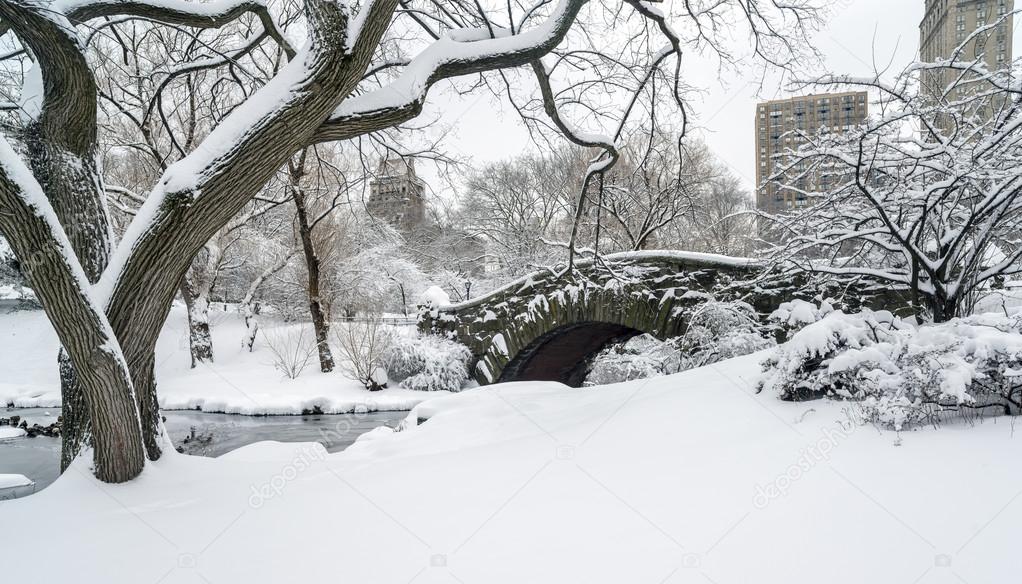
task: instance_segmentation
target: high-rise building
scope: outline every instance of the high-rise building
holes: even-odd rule
[[[757,208],[772,213],[808,204],[805,195],[796,190],[786,189],[766,180],[773,175],[779,162],[777,155],[789,150],[795,150],[804,142],[804,136],[810,136],[825,129],[830,132],[840,132],[862,123],[868,115],[868,101],[866,92],[845,92],[809,95],[759,103],[756,109],[755,131],[757,196]],[[811,176],[800,180],[796,187],[803,191],[824,191],[833,178],[825,176]]]
[[[421,225],[425,217],[425,183],[415,175],[414,160],[406,160],[399,158],[384,158],[380,163],[377,175],[370,184],[370,196],[366,206],[369,213],[379,219],[386,221],[401,231],[408,232]]]
[[[961,54],[961,60],[970,61],[978,57],[992,70],[1006,67],[1012,59],[1013,18],[1002,18],[1014,10],[1014,0],[925,0],[925,15],[919,26],[920,32],[920,59],[925,62],[933,62],[951,57],[956,48],[963,44],[970,35],[982,27],[993,26],[991,30],[970,41]],[[925,71],[921,81],[924,93],[934,97],[941,95],[954,80],[959,73],[946,69]],[[960,88],[957,95],[950,95],[951,100],[962,95]]]

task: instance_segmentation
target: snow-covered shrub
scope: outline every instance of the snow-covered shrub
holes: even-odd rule
[[[994,406],[1010,411],[1018,409],[1022,387],[1022,320],[996,315],[983,315],[957,319],[941,324],[914,325],[887,312],[865,311],[855,314],[834,311],[795,334],[763,363],[765,374],[760,383],[762,389],[774,392],[784,399],[803,399],[827,395],[859,401],[865,418],[897,429],[924,422],[936,422],[945,412],[959,412]]]
[[[295,379],[306,369],[316,353],[317,347],[311,328],[306,326],[285,325],[263,330],[264,341],[272,357],[274,367],[290,379]]]
[[[700,305],[689,317],[689,323],[684,335],[671,341],[682,355],[681,370],[700,367],[728,359],[749,354],[769,347],[774,344],[768,328],[761,323],[754,309],[745,302],[723,302],[711,300]]]
[[[615,343],[603,349],[591,362],[584,382],[586,386],[603,385],[671,374],[681,371],[682,355],[677,348],[648,334],[643,334],[634,337],[623,343]]]
[[[383,356],[383,365],[392,379],[399,382],[402,388],[424,391],[459,391],[469,376],[469,366],[472,356],[470,350],[461,344],[436,335],[424,335],[413,337],[396,337]]]
[[[909,326],[889,313],[866,311],[852,315],[830,310],[821,319],[809,324],[793,334],[787,343],[780,346],[763,363],[765,375],[760,382],[761,388],[777,393],[782,399],[797,400],[823,396],[827,393],[844,391],[849,382],[843,372],[829,371],[829,364],[834,357],[850,349],[858,349],[892,341],[897,330]]]
[[[395,339],[395,334],[391,327],[382,324],[379,319],[372,318],[364,321],[335,323],[331,327],[338,345],[348,360],[348,367],[343,370],[347,376],[361,383],[372,392],[386,388],[388,381],[383,357]]]
[[[433,308],[450,304],[450,297],[443,289],[437,286],[430,286],[420,295],[419,299],[422,306]]]
[[[768,318],[769,322],[779,328],[784,334],[784,338],[790,338],[792,334],[805,327],[821,320],[835,310],[832,304],[825,300],[818,305],[804,300],[796,299],[781,304]]]
[[[709,300],[697,306],[687,315],[688,325],[684,335],[664,342],[646,334],[633,337],[624,343],[612,344],[601,351],[589,364],[585,385],[599,385],[672,374],[761,350],[774,344],[768,328],[761,324],[754,309],[746,303]]]

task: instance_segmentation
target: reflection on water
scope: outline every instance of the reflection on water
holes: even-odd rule
[[[184,411],[165,411],[166,428],[174,443],[186,453],[214,457],[252,443],[267,440],[286,442],[320,442],[331,452],[337,452],[352,444],[359,435],[382,425],[394,427],[407,416],[407,412],[379,412],[360,414],[257,417]],[[0,440],[0,474],[11,473],[24,475],[36,482],[37,491],[51,484],[59,474],[60,439],[46,437]],[[35,423],[47,425],[55,421],[60,412],[59,408],[0,409],[0,417],[20,416],[31,425]]]

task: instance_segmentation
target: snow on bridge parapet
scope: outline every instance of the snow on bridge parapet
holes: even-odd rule
[[[727,271],[734,270],[747,274],[751,274],[763,266],[762,262],[756,259],[697,252],[669,250],[647,250],[615,253],[602,256],[604,262],[613,264],[618,263],[628,264],[633,263],[678,263],[694,266],[701,266],[707,269],[720,268]],[[437,307],[443,312],[457,312],[488,303],[492,298],[500,297],[516,290],[524,290],[539,282],[547,281],[556,276],[559,271],[548,268],[533,272],[524,276],[488,293],[464,302],[447,304]],[[594,259],[587,259],[576,262],[576,268],[583,272],[591,270],[594,264]]]
[[[604,256],[605,261],[646,260],[677,260],[702,264],[709,266],[720,266],[736,268],[757,268],[762,266],[761,260],[753,258],[739,257],[708,253],[673,250],[647,250],[615,253]]]

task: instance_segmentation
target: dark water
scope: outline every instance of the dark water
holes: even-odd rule
[[[185,411],[165,411],[166,427],[175,445],[188,454],[215,457],[252,443],[267,440],[286,442],[320,442],[331,452],[337,452],[352,444],[359,435],[380,426],[394,427],[407,416],[407,412],[379,412],[359,414],[258,417]],[[36,482],[37,491],[51,484],[59,474],[60,439],[46,437],[22,438],[0,441],[0,474],[11,473],[24,475]],[[0,417],[20,416],[30,424],[48,425],[57,419],[59,408],[41,408],[13,409],[0,408]]]

